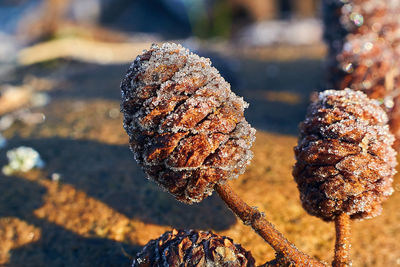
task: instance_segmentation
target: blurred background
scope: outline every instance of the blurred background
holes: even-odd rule
[[[302,1],[288,0],[254,0],[250,1],[242,0],[169,0],[130,1],[126,0],[87,0],[83,1],[73,0],[1,0],[1,30],[3,34],[15,36],[29,42],[44,40],[62,35],[66,28],[77,26],[105,28],[129,35],[139,35],[166,39],[195,37],[200,38],[215,38],[231,40],[243,38],[252,28],[266,26],[265,22],[288,20],[301,20],[304,24],[311,23],[318,13],[319,5],[318,0],[306,0]],[[314,36],[314,41],[318,40]]]
[[[186,47],[213,60],[214,64],[237,92],[243,91],[250,102],[261,90],[264,100],[272,102],[285,102],[292,107],[303,100],[296,87],[301,86],[303,90],[314,90],[320,85],[320,79],[310,78],[320,74],[311,74],[307,87],[299,84],[294,86],[285,84],[279,77],[295,66],[287,61],[302,60],[320,69],[319,63],[309,61],[322,58],[326,50],[321,40],[322,26],[319,17],[319,1],[315,0],[296,1],[291,0],[125,0],[3,0],[0,3],[0,76],[5,84],[14,85],[41,77],[34,72],[39,70],[38,65],[54,66],[50,71],[43,72],[47,78],[52,77],[53,82],[68,80],[69,72],[76,72],[76,66],[69,68],[69,64],[89,64],[101,66],[105,68],[125,64],[125,68],[132,60],[152,43],[160,43],[168,40],[181,43]],[[277,127],[286,132],[296,133],[297,123],[290,125],[281,121],[288,114],[284,114],[281,118],[273,118],[268,122],[260,122],[264,127],[273,129]],[[24,72],[23,77],[10,75],[29,66],[34,68]],[[303,113],[293,109],[293,115],[298,119],[302,119]],[[50,93],[45,93],[37,97],[45,102]],[[308,76],[298,73],[292,73],[304,80]],[[118,92],[108,87],[106,94]],[[254,123],[263,118],[254,118]]]
[[[299,247],[314,256],[328,261],[332,256],[334,241],[333,226],[306,214],[301,207],[296,186],[292,179],[291,170],[294,163],[293,147],[296,143],[297,125],[304,117],[310,96],[323,82],[325,47],[323,43],[319,1],[313,0],[0,0],[0,168],[0,266],[129,266],[132,258],[147,242],[173,227],[212,230],[231,237],[252,252],[259,264],[274,257],[274,252],[254,233],[234,217],[216,195],[190,207],[180,203],[145,178],[128,147],[128,139],[122,127],[122,117],[119,111],[120,82],[133,59],[153,43],[177,42],[203,56],[210,57],[225,79],[231,83],[232,90],[250,103],[245,117],[258,131],[254,150],[255,157],[244,175],[231,184],[249,204],[266,211],[267,217]],[[400,214],[396,206],[400,199],[396,193],[385,207],[385,214],[373,220],[358,223],[354,227],[354,266],[394,266],[400,264],[399,224]]]

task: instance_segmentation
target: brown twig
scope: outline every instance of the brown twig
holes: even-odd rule
[[[246,225],[250,225],[266,242],[270,244],[273,249],[295,264],[295,266],[326,266],[326,265],[306,254],[300,251],[282,235],[279,231],[275,229],[273,225],[265,219],[264,215],[255,208],[249,206],[238,196],[228,184],[216,185],[215,189],[229,207]]]
[[[335,218],[336,239],[334,260],[332,264],[333,267],[345,267],[351,265],[350,252],[351,245],[350,242],[351,235],[350,222],[350,216],[343,212],[341,215]]]

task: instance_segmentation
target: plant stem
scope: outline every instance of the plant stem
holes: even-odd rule
[[[333,267],[345,267],[351,265],[350,252],[351,245],[350,240],[351,236],[350,221],[350,216],[343,212],[342,214],[335,218],[336,239],[334,260],[332,264]]]
[[[264,215],[255,208],[251,207],[242,200],[227,183],[223,185],[216,185],[215,189],[223,200],[229,207],[246,225],[250,225],[276,252],[282,254],[287,259],[294,263],[297,266],[311,266],[315,267],[320,266],[326,266],[326,265],[306,254],[300,251],[281,234],[270,222],[265,219]]]

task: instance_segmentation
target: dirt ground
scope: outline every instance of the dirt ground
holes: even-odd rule
[[[4,82],[19,84],[26,75],[58,80],[57,86],[49,92],[51,100],[47,106],[34,110],[45,114],[46,119],[44,123],[32,125],[17,123],[3,133],[8,140],[8,146],[0,151],[0,166],[6,164],[5,150],[22,145],[31,146],[39,152],[47,165],[42,169],[9,176],[0,175],[0,265],[9,266],[129,266],[132,258],[147,242],[173,227],[184,228],[211,229],[221,234],[229,236],[252,252],[259,265],[274,257],[273,250],[267,245],[249,228],[236,219],[215,194],[200,204],[189,206],[177,202],[168,194],[146,179],[135,162],[127,144],[128,139],[122,128],[122,118],[119,112],[119,83],[128,65],[94,65],[70,61],[58,61],[21,68]],[[256,144],[252,147],[255,155],[246,173],[231,183],[239,195],[251,205],[256,206],[292,241],[302,250],[320,259],[330,262],[333,254],[334,240],[334,226],[307,215],[300,205],[298,192],[290,172],[294,163],[293,147],[296,143],[297,125],[304,117],[310,93],[319,87],[323,72],[321,59],[303,59],[276,61],[239,57],[232,60],[217,56],[216,61],[226,68],[227,78],[232,82],[233,90],[251,103],[246,113],[249,122],[258,129]],[[376,219],[353,222],[352,254],[354,266],[400,266],[400,209],[400,181],[397,176],[394,185],[396,192],[385,204],[383,215]],[[50,178],[55,172],[61,176],[58,182]]]

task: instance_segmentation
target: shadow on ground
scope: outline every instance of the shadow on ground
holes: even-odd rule
[[[303,120],[305,115],[311,93],[320,90],[322,83],[323,69],[321,60],[301,60],[277,62],[246,59],[228,59],[206,54],[211,57],[214,65],[218,68],[225,79],[231,83],[232,90],[251,104],[246,113],[247,120],[257,129],[284,134],[297,135],[298,123]],[[128,66],[92,66],[71,75],[59,91],[54,93],[54,97],[72,98],[104,98],[119,101],[120,97],[119,84]]]
[[[132,260],[127,255],[134,256],[142,247],[124,244],[107,239],[97,238],[85,238],[54,224],[41,220],[32,220],[28,223],[32,223],[36,226],[41,227],[42,233],[40,241],[12,250],[9,266],[130,266]]]
[[[44,187],[32,181],[16,177],[10,177],[0,176],[0,217],[16,217],[40,229],[41,235],[38,241],[17,248],[10,251],[11,256],[7,266],[129,266],[131,259],[126,255],[133,255],[139,251],[140,247],[121,243],[106,239],[98,238],[85,238],[54,224],[38,218],[33,215],[33,211],[43,205],[42,199],[47,190]],[[21,234],[28,234],[24,232]]]
[[[313,92],[318,91],[322,88],[323,72],[323,63],[319,60],[307,60],[303,60],[276,62],[271,61],[243,60],[241,64],[240,74],[242,78],[239,87],[233,90],[251,104],[245,114],[248,121],[257,129],[283,134],[298,135],[298,123],[304,119],[307,108],[310,102],[310,96]]]
[[[251,104],[246,112],[246,119],[257,129],[284,134],[297,135],[298,123],[304,119],[310,95],[321,88],[323,71],[322,62],[318,60],[300,60],[284,62],[271,62],[252,60],[233,60],[218,58],[217,60],[213,59],[214,63],[221,72],[225,79],[231,83],[232,90]],[[99,67],[92,70],[98,72],[99,79],[91,80],[86,77],[93,77],[94,73],[78,74],[68,81],[77,84],[70,84],[69,88],[64,91],[65,94],[75,94],[81,98],[83,94],[87,97],[106,97],[120,101],[119,86],[120,80],[127,67],[116,66],[112,67]]]
[[[321,60],[302,59],[291,61],[267,61],[237,58],[233,59],[210,53],[204,52],[205,56],[211,57],[214,65],[219,69],[223,77],[231,83],[232,90],[249,102],[250,106],[246,113],[246,118],[255,128],[277,133],[297,135],[298,123],[304,119],[306,109],[309,103],[309,97],[311,93],[322,88],[323,65]],[[120,82],[130,64],[122,65],[99,65],[62,60],[58,63],[35,65],[21,69],[12,80],[16,81],[21,80],[25,73],[30,73],[42,77],[52,77],[61,81],[58,86],[50,94],[53,99],[77,99],[81,100],[94,99],[104,99],[120,101]]]
[[[136,163],[128,146],[109,145],[92,141],[57,138],[23,140],[16,138],[9,141],[9,146],[26,145],[37,149],[46,163],[46,170],[50,173],[56,172],[61,174],[61,182],[69,184],[108,205],[115,210],[131,218],[135,218],[147,223],[172,226],[178,228],[189,228],[223,230],[227,229],[236,222],[236,219],[220,199],[215,195],[198,204],[189,206],[176,201],[171,195],[163,191],[154,183],[146,179],[143,173]]]
[[[1,174],[0,175],[0,217],[12,217],[25,218],[31,216],[32,212],[36,209],[43,205],[42,197],[46,192],[46,188],[34,182],[24,179],[16,177],[7,177]]]

